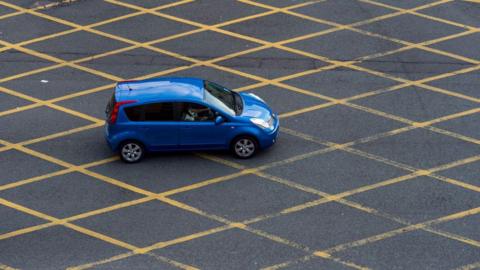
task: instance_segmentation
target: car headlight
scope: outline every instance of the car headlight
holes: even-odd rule
[[[259,118],[251,118],[250,121],[256,125],[260,127],[265,129],[269,129],[272,128],[271,124],[264,120]]]

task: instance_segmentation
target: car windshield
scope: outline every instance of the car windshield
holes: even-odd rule
[[[207,81],[205,81],[204,85],[206,90],[205,93],[205,99],[208,103],[221,108],[227,112],[232,115],[237,115],[241,113],[243,105],[239,94],[217,84]]]

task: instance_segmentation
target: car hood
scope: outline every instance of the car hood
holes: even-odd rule
[[[243,111],[241,115],[243,117],[258,118],[262,119],[266,121],[270,119],[272,112],[268,105],[259,97],[251,93],[240,93],[244,103],[244,106]]]

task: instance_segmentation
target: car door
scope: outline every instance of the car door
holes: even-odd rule
[[[208,107],[204,106],[204,105],[191,102],[178,103],[177,111],[179,109],[180,120],[179,127],[180,138],[179,147],[185,149],[209,149],[224,148],[227,143],[227,137],[230,127],[229,123],[215,124],[214,120],[216,116],[215,112]]]
[[[175,116],[174,103],[170,102],[158,102],[156,103],[152,103],[141,105],[141,108],[132,108],[130,114],[135,117],[132,119],[138,119],[135,126],[139,133],[141,133],[146,143],[153,151],[174,149],[178,148],[179,140],[179,136],[178,117]],[[127,110],[127,116],[129,113]]]

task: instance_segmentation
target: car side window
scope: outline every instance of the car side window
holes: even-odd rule
[[[166,102],[164,103],[153,103],[144,105],[134,106],[129,107],[125,108],[125,112],[128,118],[132,121],[176,121],[174,113],[174,104],[170,102]]]
[[[144,112],[144,121],[175,121],[174,112],[174,108],[173,103],[167,102],[163,103],[154,103],[145,105]]]
[[[215,115],[213,111],[209,108],[205,106],[199,104],[193,103],[182,103],[181,107],[181,111],[180,118],[182,121],[199,122],[203,122],[214,121]]]

